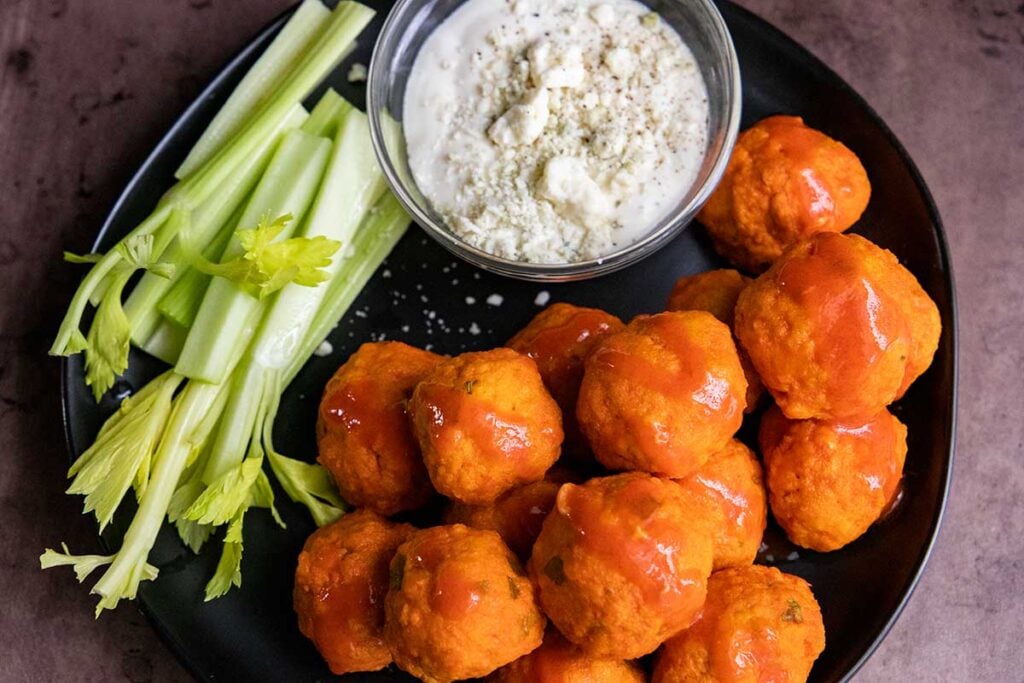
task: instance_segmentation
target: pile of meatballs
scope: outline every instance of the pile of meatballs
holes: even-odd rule
[[[546,308],[502,348],[446,357],[396,342],[365,343],[329,380],[319,408],[319,458],[354,511],[311,534],[299,558],[293,596],[300,627],[336,674],[378,670],[391,664],[427,682],[486,677],[494,681],[704,681],[804,681],[826,641],[821,611],[807,582],[754,563],[770,512],[795,545],[823,552],[841,548],[865,533],[897,497],[906,453],[906,428],[887,409],[931,363],[941,331],[937,308],[919,284],[891,253],[858,236],[843,234],[864,212],[870,192],[867,175],[853,151],[792,117],[771,117],[742,134],[722,182],[700,217],[720,252],[755,278],[726,269],[680,278],[664,311],[624,322],[604,311],[559,303]],[[759,422],[758,455],[734,437],[745,419]],[[418,529],[402,519],[437,521]]]

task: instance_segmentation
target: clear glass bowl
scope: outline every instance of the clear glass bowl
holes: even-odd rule
[[[708,143],[698,177],[688,193],[643,239],[598,259],[564,264],[536,264],[500,258],[466,243],[453,233],[417,187],[408,163],[402,126],[405,89],[418,51],[429,34],[466,0],[399,0],[385,21],[374,50],[368,75],[367,108],[375,152],[389,185],[408,212],[431,236],[460,258],[489,271],[521,279],[537,281],[566,281],[586,279],[621,269],[654,253],[682,231],[705,203],[723,173],[736,138],[740,119],[741,93],[738,63],[733,43],[721,16],[711,0],[641,0],[676,30],[695,56],[707,87],[709,99],[709,128]]]

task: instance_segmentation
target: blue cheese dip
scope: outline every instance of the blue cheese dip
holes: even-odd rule
[[[416,57],[405,93],[403,120],[410,168],[420,190],[459,238],[488,253],[511,260],[539,263],[570,263],[600,258],[642,239],[688,193],[702,164],[708,131],[707,89],[692,53],[668,24],[636,0],[467,0],[427,38]]]

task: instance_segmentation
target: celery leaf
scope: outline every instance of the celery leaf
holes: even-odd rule
[[[340,247],[340,242],[321,236],[310,238],[299,237],[275,241],[292,219],[291,214],[285,214],[272,219],[265,215],[255,228],[238,230],[236,234],[244,253],[218,264],[210,263],[193,249],[189,250],[189,257],[195,267],[203,272],[224,278],[236,283],[254,297],[263,298],[279,290],[287,284],[294,283],[304,286],[315,286],[327,280],[330,275],[322,269],[330,265],[332,257]]]
[[[185,519],[203,524],[222,525],[233,519],[249,505],[250,493],[261,471],[262,458],[248,457],[219,477],[204,490],[182,516]]]
[[[69,470],[69,477],[74,477],[67,493],[85,495],[84,513],[94,512],[102,531],[109,522],[128,489],[144,469],[148,474],[149,464],[170,415],[173,393],[182,380],[181,376],[169,372],[152,381],[157,390],[124,401],[121,409],[110,418],[111,426],[104,428],[94,443],[75,462]]]
[[[247,510],[243,508],[235,516],[230,523],[225,534],[222,553],[213,577],[209,581],[205,588],[205,601],[210,601],[226,594],[232,586],[241,587],[241,564],[243,545],[242,533],[244,515]]]

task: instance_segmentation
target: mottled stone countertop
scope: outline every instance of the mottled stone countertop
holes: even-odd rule
[[[66,465],[60,425],[58,363],[44,354],[80,272],[60,265],[61,250],[86,251],[107,209],[152,146],[222,63],[292,0],[0,0],[0,597],[0,658],[3,680],[182,681],[187,676],[134,607],[127,604],[95,623],[92,599],[63,572],[39,572],[39,550],[61,539],[80,549],[97,548],[93,523],[79,514],[81,502],[62,495]],[[947,227],[957,280],[961,328],[959,430],[952,494],[945,522],[924,578],[899,622],[857,679],[865,681],[909,680],[1001,682],[1020,679],[1024,670],[1024,446],[1024,68],[1024,5],[1018,0],[915,0],[856,2],[845,0],[741,0],[743,4],[786,31],[846,78],[882,115],[909,150],[931,188]]]

